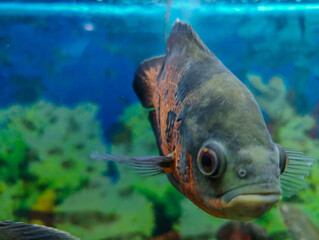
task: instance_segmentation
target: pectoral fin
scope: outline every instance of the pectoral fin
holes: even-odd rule
[[[124,164],[137,171],[140,175],[148,176],[159,175],[157,174],[167,173],[165,174],[172,172],[172,168],[174,157],[174,153],[172,153],[166,156],[154,156],[134,157],[118,156],[102,153],[104,154],[98,153],[93,153],[90,155],[92,159],[112,161]]]
[[[287,168],[280,177],[281,187],[283,191],[283,195],[288,198],[298,193],[304,188],[308,186],[308,182],[305,179],[305,177],[310,175],[310,171],[311,171],[314,160],[312,157],[304,155],[304,153],[295,151],[291,149],[285,148],[287,155],[288,153],[289,163]]]

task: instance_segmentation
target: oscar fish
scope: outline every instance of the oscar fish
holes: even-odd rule
[[[159,150],[161,156],[135,157],[116,156],[108,154],[92,153],[91,158],[96,159],[102,159],[126,164],[140,172],[151,175],[166,174],[173,186],[200,208],[206,212],[216,217],[236,220],[249,220],[257,218],[264,214],[282,198],[282,189],[291,195],[299,191],[304,181],[304,176],[309,173],[313,159],[293,150],[288,150],[273,142],[255,98],[245,85],[230,72],[222,63],[205,45],[190,25],[182,23],[178,20],[174,25],[167,41],[166,54],[144,61],[136,72],[133,84],[134,90],[144,107],[150,109],[149,116],[154,132]]]
[[[20,222],[4,221],[0,221],[0,240],[74,240],[79,239],[70,235],[69,233],[52,228],[38,225],[34,224],[28,224]]]

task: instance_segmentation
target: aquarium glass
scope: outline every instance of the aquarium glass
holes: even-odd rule
[[[45,225],[66,231],[76,237],[86,240],[121,239],[217,239],[217,235],[229,221],[213,217],[197,207],[175,189],[165,175],[144,177],[117,163],[95,160],[90,157],[91,152],[97,152],[128,156],[159,156],[154,134],[148,118],[149,109],[143,108],[132,87],[135,72],[141,62],[149,58],[165,54],[166,42],[174,22],[178,19],[191,25],[205,44],[253,93],[261,109],[269,131],[274,141],[288,148],[296,149],[315,158],[311,173],[307,179],[309,183],[301,192],[291,198],[285,198],[265,215],[253,222],[257,233],[272,239],[301,239],[295,226],[301,226],[305,233],[305,239],[314,239],[311,231],[319,232],[319,126],[319,0],[155,0],[151,1],[135,0],[22,0],[6,1],[0,0],[0,221],[7,220]],[[284,211],[285,207],[296,208],[307,221],[295,218],[287,224]]]

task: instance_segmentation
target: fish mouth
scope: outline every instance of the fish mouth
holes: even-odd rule
[[[220,197],[221,203],[223,210],[227,215],[231,216],[232,219],[244,221],[251,220],[260,217],[265,214],[268,210],[281,200],[282,196],[280,189],[274,188],[269,187],[269,184],[260,184],[256,185],[245,186],[231,191],[226,193]]]

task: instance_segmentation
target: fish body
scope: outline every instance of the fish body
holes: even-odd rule
[[[236,210],[225,204],[219,196],[226,192],[237,191],[242,188],[241,193],[248,194],[252,192],[263,194],[269,194],[269,199],[264,200],[270,203],[261,208],[256,195],[256,201],[245,200],[236,205],[236,209],[243,205],[251,204],[252,217],[259,215],[281,199],[281,192],[279,182],[278,151],[269,134],[257,104],[253,96],[249,91],[217,58],[202,42],[189,25],[177,22],[173,28],[167,44],[167,50],[166,55],[141,64],[141,68],[137,71],[134,84],[134,88],[145,107],[154,107],[155,111],[150,113],[150,117],[161,153],[167,155],[174,152],[175,157],[169,178],[175,187],[198,206],[208,213],[220,217],[231,217],[235,210],[235,215],[245,215],[248,207]],[[211,178],[200,173],[196,161],[198,153],[203,146],[211,144],[217,144],[227,152],[227,167],[233,171],[226,171],[223,177],[227,182],[219,178]],[[138,88],[143,85],[140,81],[146,81],[151,85],[147,87],[151,92]],[[255,158],[267,156],[268,161],[262,161]],[[239,176],[239,171],[245,172],[244,176]],[[265,170],[272,174],[264,174]],[[253,183],[252,179],[259,179]],[[231,208],[229,212],[226,207]]]
[[[161,156],[149,157],[125,157],[106,154],[92,154],[92,158],[111,160],[126,164],[140,171],[152,174],[165,173],[174,187],[204,211],[216,217],[238,220],[249,220],[260,217],[281,199],[282,193],[280,182],[280,178],[288,165],[288,153],[280,146],[272,141],[261,112],[255,99],[247,87],[230,72],[205,45],[194,31],[190,25],[176,21],[169,36],[165,55],[144,61],[136,72],[133,87],[143,106],[150,109],[149,117],[154,131]],[[301,155],[295,156],[293,151],[289,151],[290,155],[294,158],[291,165],[295,167],[300,163]],[[307,171],[311,166],[311,159],[306,157],[305,167]],[[290,191],[296,191],[288,183]],[[297,165],[293,161],[299,161]]]
[[[28,224],[20,222],[4,221],[0,221],[0,240],[72,240],[79,239],[70,235],[69,233],[54,229],[54,228],[47,227],[34,224]]]

